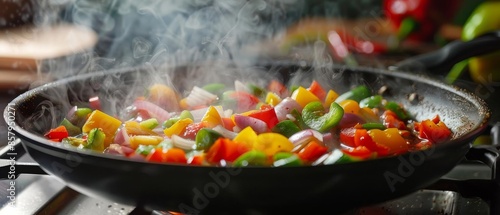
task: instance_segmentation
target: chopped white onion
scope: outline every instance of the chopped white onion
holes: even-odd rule
[[[170,113],[157,105],[148,101],[144,100],[139,100],[139,99],[134,101],[134,106],[139,110],[143,110],[147,111],[150,116],[156,118],[157,118],[158,121],[163,122],[169,119],[170,117]]]
[[[289,137],[289,141],[293,143],[294,145],[294,149],[292,150],[293,152],[298,151],[303,148],[306,144],[313,140],[318,140],[319,142],[323,142],[323,134],[315,130],[311,129],[305,129],[307,130],[300,131],[296,133]]]
[[[211,93],[203,89],[196,86],[195,86],[190,93],[186,98],[186,103],[191,107],[195,107],[197,106],[210,104],[218,98],[217,95]]]
[[[240,92],[245,92],[250,93],[251,91],[245,84],[238,80],[237,80],[234,82],[235,86],[235,91]]]
[[[300,112],[302,111],[302,107],[296,101],[289,97],[288,97],[284,99],[274,108],[278,119],[280,121],[287,119],[287,115],[291,113],[291,111],[295,109]]]
[[[225,137],[230,139],[234,139],[236,137],[237,133],[229,130],[220,125],[217,126],[212,129]]]
[[[195,145],[195,141],[193,140],[186,139],[176,135],[172,135],[171,139],[174,146],[178,148],[180,148],[186,150],[193,150]]]
[[[257,133],[262,133],[266,132],[268,128],[266,123],[263,121],[259,119],[247,116],[236,114],[234,117],[235,124],[240,128],[243,128],[250,127]]]

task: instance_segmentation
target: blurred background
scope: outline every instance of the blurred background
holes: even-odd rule
[[[145,65],[172,65],[214,60],[230,61],[245,65],[278,60],[319,64],[333,64],[343,66],[365,66],[385,69],[391,65],[412,56],[436,50],[451,41],[459,40],[468,41],[482,34],[500,29],[499,5],[498,1],[472,0],[360,0],[356,1],[340,0],[304,0],[206,1],[146,0],[142,1],[124,0],[0,0],[0,90],[5,103],[23,91],[57,79],[95,71]],[[500,80],[498,54],[462,62],[451,69],[434,74],[451,83],[477,83],[481,85],[478,92],[489,97],[491,93],[483,91]]]

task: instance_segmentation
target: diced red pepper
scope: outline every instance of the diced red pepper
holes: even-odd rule
[[[388,128],[397,128],[401,130],[405,130],[407,128],[405,123],[397,117],[397,116],[393,111],[387,110],[383,113],[382,117],[383,119],[383,124]]]
[[[61,125],[62,126],[55,127],[57,128],[52,129],[44,135],[44,136],[53,141],[60,142],[63,140],[61,139],[67,138],[69,135],[67,130],[66,127]]]
[[[187,163],[187,161],[185,153],[182,149],[176,148],[170,148],[172,149],[168,149],[166,152],[165,162],[180,163]]]
[[[276,113],[273,107],[263,110],[261,110],[254,112],[250,113],[248,116],[259,119],[265,122],[270,130],[271,129],[279,122]]]
[[[208,162],[214,163],[218,163],[222,160],[228,161],[231,162],[233,161],[241,155],[246,152],[250,150],[249,149],[245,144],[238,143],[226,138],[219,138],[210,148],[207,152],[205,157]]]
[[[323,155],[328,151],[328,148],[325,146],[321,145],[317,142],[315,141],[311,141],[302,149],[296,154],[301,158],[301,159],[308,162],[312,162],[316,160]]]
[[[241,91],[237,91],[230,94],[229,97],[236,100],[238,109],[238,111],[245,111],[249,110],[254,109],[259,102],[259,98],[258,98],[252,94],[245,92]]]
[[[203,156],[201,155],[196,155],[194,156],[188,160],[188,164],[193,165],[202,165],[203,161]]]
[[[276,94],[282,98],[287,97],[289,93],[287,87],[283,85],[280,81],[274,80],[273,80],[269,83],[268,88],[268,90],[275,93]]]
[[[318,97],[320,100],[324,101],[326,96],[326,92],[319,83],[315,80],[311,83],[311,84],[308,90]]]
[[[181,137],[189,139],[194,140],[199,130],[206,127],[204,122],[198,122],[196,123],[192,123],[187,126],[186,127]]]
[[[231,118],[227,117],[222,117],[223,127],[231,131],[233,131],[234,126],[235,128],[235,124],[234,122]]]
[[[356,147],[355,141],[354,138],[356,130],[355,128],[351,127],[349,128],[345,128],[341,130],[340,135],[340,142],[341,142],[347,146],[352,147]]]
[[[442,142],[446,140],[451,137],[451,132],[444,122],[440,121],[436,123],[432,120],[427,119],[418,124],[416,122],[415,127],[415,128],[419,133],[419,137],[422,138],[426,139],[433,143],[437,143]]]
[[[183,163],[183,164],[187,163],[187,161],[185,153],[182,149],[175,148],[167,149],[169,150],[164,150],[160,148],[156,148],[151,151],[146,158],[146,160],[151,161],[157,162],[174,163]]]
[[[344,152],[346,154],[363,159],[367,159],[371,157],[372,157],[373,153],[365,146],[357,146],[359,147],[351,148],[345,148],[340,151]]]
[[[377,155],[382,156],[388,155],[389,151],[389,147],[379,144],[378,144],[374,141],[373,140],[366,129],[356,129],[356,131],[354,137],[354,142],[356,147],[363,146],[365,147],[369,150],[373,152],[377,152]]]

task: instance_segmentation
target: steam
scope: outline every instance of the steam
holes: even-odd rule
[[[99,39],[95,48],[55,59],[46,60],[38,67],[39,73],[49,73],[56,79],[64,79],[79,75],[97,74],[86,82],[78,83],[78,87],[47,91],[44,96],[58,104],[50,106],[59,110],[53,112],[62,112],[61,117],[73,105],[86,103],[89,97],[98,95],[104,106],[106,112],[116,116],[138,96],[142,95],[148,87],[155,83],[162,83],[175,88],[184,96],[194,85],[198,86],[212,82],[233,83],[236,79],[264,85],[270,78],[285,80],[278,73],[279,68],[254,66],[262,60],[259,42],[271,41],[287,27],[298,20],[305,9],[306,2],[298,0],[236,0],[228,1],[220,0],[206,1],[146,0],[142,1],[124,0],[97,1],[81,0],[48,0],[37,3],[38,10],[34,23],[39,26],[49,26],[61,23],[70,23],[91,28],[97,33]],[[309,84],[312,79],[319,80],[322,85],[332,87],[332,81],[342,75],[344,69],[329,69],[335,64],[329,53],[327,44],[318,41],[313,47],[313,71],[297,71],[291,80],[287,80],[290,85],[299,84]],[[133,70],[137,72],[132,79],[130,73],[112,72],[117,70]],[[338,8],[333,4],[328,6],[332,9]],[[52,118],[48,124],[56,125]],[[179,83],[180,78],[185,82]]]

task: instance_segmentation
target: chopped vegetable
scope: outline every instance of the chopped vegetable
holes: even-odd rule
[[[328,112],[326,114],[323,105],[319,102],[311,102],[305,106],[302,112],[304,122],[311,128],[317,130],[321,132],[325,132],[331,129],[339,123],[342,118],[344,111],[336,102],[332,103]]]
[[[235,167],[252,166],[266,166],[268,162],[267,163],[268,158],[266,154],[264,152],[253,150],[250,151],[245,153],[240,156],[235,160],[233,164]]]
[[[195,143],[196,141],[196,149],[199,150],[203,150],[207,151],[213,144],[215,141],[223,136],[217,132],[213,131],[212,129],[204,128],[200,130],[197,133]]]
[[[58,142],[61,142],[61,140],[68,137],[69,135],[67,130],[65,126],[62,125],[57,127],[53,129],[52,129],[44,135],[46,137],[51,140]]]
[[[82,132],[87,133],[89,133],[91,129],[97,128],[101,128],[104,133],[106,137],[104,143],[105,147],[109,146],[113,141],[116,132],[121,125],[122,123],[121,121],[100,111],[101,110],[94,110],[90,115],[85,123],[82,128]]]
[[[45,134],[46,138],[72,146],[125,157],[133,160],[191,165],[239,167],[258,166],[290,167],[308,165],[325,165],[360,161],[382,157],[393,156],[411,151],[427,149],[451,138],[452,133],[437,114],[435,118],[418,121],[413,120],[410,113],[400,104],[395,101],[388,101],[381,95],[372,95],[368,87],[360,86],[340,95],[332,89],[323,88],[317,81],[313,81],[307,89],[302,86],[288,87],[273,79],[266,88],[250,83],[235,81],[233,90],[222,84],[207,85],[202,88],[196,87],[184,98],[172,88],[162,85],[153,85],[145,97],[139,97],[125,110],[127,121],[123,122],[99,110],[73,107],[61,122],[60,126],[51,130]],[[175,100],[173,104],[164,103]]]

